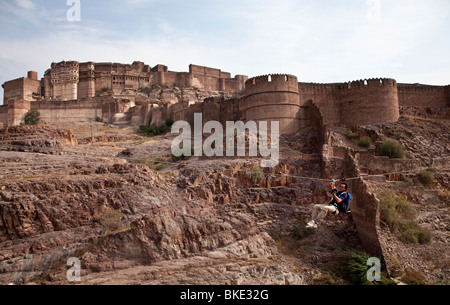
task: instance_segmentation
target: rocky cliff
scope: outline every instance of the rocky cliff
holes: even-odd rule
[[[334,155],[331,163],[324,163],[316,144],[318,137],[313,129],[306,128],[297,134],[285,136],[281,139],[281,160],[277,168],[261,169],[257,158],[227,159],[192,158],[184,161],[173,161],[170,157],[170,144],[173,137],[168,135],[149,139],[117,129],[108,129],[108,137],[94,137],[96,141],[77,141],[75,137],[87,139],[92,132],[80,129],[71,132],[48,128],[17,127],[0,132],[0,283],[32,284],[66,284],[67,259],[75,256],[81,260],[81,279],[84,284],[349,284],[349,279],[343,270],[348,251],[365,251],[356,225],[351,216],[327,218],[316,232],[301,231],[310,215],[313,204],[326,202],[329,196],[327,183],[321,179],[325,173],[344,176],[347,170],[345,156]],[[418,211],[417,220],[433,232],[433,243],[421,246],[405,244],[381,223],[380,239],[389,267],[394,263],[402,265],[404,270],[420,270],[430,283],[441,283],[448,280],[448,263],[445,255],[449,240],[448,231],[448,172],[440,171],[435,174],[435,184],[422,189],[411,190],[408,183],[387,175],[390,170],[383,170],[380,163],[369,162],[370,149],[359,149],[355,143],[345,138],[343,130],[331,130],[333,140],[330,144],[338,152],[340,147],[353,148],[351,153],[362,173],[381,175],[383,179],[366,179],[369,193],[389,187],[409,196]],[[444,135],[448,130],[448,121],[433,121],[404,118],[398,123],[370,126],[359,129],[359,134],[371,136],[375,144],[381,136],[391,136],[401,132],[408,158],[419,160],[425,166],[445,162],[438,158],[449,154],[448,137],[427,138],[438,129]],[[425,141],[414,142],[422,136],[432,143],[432,148],[424,150]],[[107,127],[99,123],[94,127],[103,130]]]

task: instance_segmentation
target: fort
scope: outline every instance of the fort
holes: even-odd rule
[[[2,86],[4,90],[3,106],[0,106],[0,126],[13,126],[21,123],[26,113],[32,108],[39,111],[44,122],[50,124],[58,122],[87,121],[101,118],[103,122],[137,125],[155,126],[161,124],[167,119],[192,121],[194,112],[202,112],[207,120],[214,119],[222,122],[229,121],[279,121],[281,134],[294,133],[303,127],[315,125],[319,119],[325,125],[334,124],[346,126],[363,125],[398,121],[402,108],[409,107],[424,109],[447,109],[450,104],[450,86],[434,86],[418,84],[399,84],[396,80],[387,78],[378,78],[339,83],[320,84],[299,82],[297,76],[285,74],[271,74],[249,78],[244,75],[237,75],[232,79],[231,74],[218,69],[190,64],[188,72],[170,72],[167,66],[159,64],[153,67],[137,61],[130,64],[64,61],[51,64],[51,68],[46,71],[43,78],[39,80],[37,72],[30,71],[26,77],[5,82]],[[187,98],[173,100],[169,103],[155,104],[155,98],[151,98],[149,92],[169,90],[170,88],[193,89],[196,93]],[[208,93],[215,92],[214,96],[199,97],[198,90]],[[225,98],[225,91],[229,98]]]
[[[214,68],[190,64],[188,72],[173,72],[163,65],[149,66],[141,62],[130,64],[65,61],[52,64],[40,80],[37,72],[31,71],[24,77],[3,83],[4,105],[0,107],[2,182],[0,186],[0,242],[5,249],[0,256],[0,283],[8,283],[17,277],[25,282],[50,278],[49,283],[62,281],[58,276],[66,276],[65,254],[82,253],[86,266],[85,283],[101,284],[105,278],[120,282],[138,269],[141,279],[132,277],[132,284],[150,279],[151,283],[264,284],[330,283],[335,270],[343,270],[341,262],[349,258],[340,250],[359,249],[382,259],[390,276],[422,269],[433,282],[441,284],[448,272],[442,265],[450,240],[448,228],[448,172],[450,140],[450,86],[403,84],[392,78],[375,78],[336,83],[308,83],[291,74],[270,74],[251,77],[231,74]],[[346,178],[353,197],[350,214],[337,216],[336,221],[327,220],[299,247],[299,239],[294,237],[299,220],[310,216],[312,205],[328,201],[328,180],[340,177]],[[417,210],[417,225],[427,231],[408,232],[419,242],[418,234],[432,233],[432,243],[417,246],[414,241],[407,243],[382,220],[380,191],[385,189],[405,197]],[[203,133],[178,149],[193,152],[198,158],[175,160],[173,135],[165,135],[152,140],[136,133],[136,127],[165,125],[168,119],[202,129]],[[280,149],[271,147],[267,156],[259,150],[258,158],[251,157],[251,141],[234,139],[243,123],[280,122]],[[205,124],[212,121],[226,127],[219,134],[232,130],[222,140],[233,143],[226,157],[203,158],[210,153],[224,150],[218,139],[209,152],[196,144],[214,128]],[[405,159],[392,159],[378,154],[378,148],[385,138],[397,138],[405,149]],[[19,126],[29,110],[38,110],[42,121],[39,126]],[[348,137],[348,128],[359,137],[369,137],[373,143],[368,147],[359,147],[356,140]],[[434,181],[431,185],[419,184],[423,172],[432,174]],[[262,161],[269,156],[279,164],[263,169]],[[260,143],[266,146],[265,129],[259,127]],[[184,263],[194,267],[196,272],[185,273]],[[309,266],[305,269],[292,269],[293,264]],[[277,244],[286,249],[295,246],[296,251],[283,251]]]

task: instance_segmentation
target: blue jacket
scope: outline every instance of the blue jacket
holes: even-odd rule
[[[332,199],[331,204],[337,207],[340,213],[346,213],[348,209],[349,203],[349,194],[346,192],[348,191],[340,191],[336,193],[336,196],[342,200],[342,202],[340,203],[336,202],[336,201],[333,197],[333,201]]]

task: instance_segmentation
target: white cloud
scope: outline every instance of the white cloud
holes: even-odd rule
[[[34,5],[33,1],[29,0],[15,0],[18,5],[23,8],[28,9],[34,9],[35,7],[35,3]]]
[[[190,11],[181,13],[172,12],[165,2],[163,11],[156,11],[164,3],[150,2],[154,8],[148,12],[143,9],[149,2],[142,0],[135,0],[126,5],[129,12],[120,15],[121,19],[115,19],[119,6],[110,9],[107,5],[95,20],[88,18],[89,14],[82,12],[84,16],[81,23],[69,23],[62,19],[56,21],[55,16],[65,17],[65,13],[47,6],[37,5],[29,0],[16,0],[17,4],[29,10],[17,9],[17,16],[29,16],[22,18],[37,25],[31,30],[40,29],[31,37],[20,33],[13,39],[0,39],[0,82],[25,75],[27,70],[37,70],[41,76],[53,61],[69,60],[131,63],[135,60],[143,61],[149,65],[164,64],[174,71],[187,71],[190,63],[215,67],[234,74],[245,74],[249,76],[271,73],[290,73],[298,76],[300,81],[325,82],[338,82],[373,77],[394,77],[400,82],[419,82],[444,85],[450,83],[448,71],[449,65],[450,42],[445,39],[449,26],[450,0],[381,0],[380,20],[371,20],[367,16],[369,8],[364,0],[357,6],[358,1],[319,1],[311,2],[295,0],[230,0],[226,2],[215,2],[209,7],[199,6],[197,2],[182,2]],[[82,9],[87,10],[89,4],[83,4]],[[17,71],[13,76],[10,71]]]

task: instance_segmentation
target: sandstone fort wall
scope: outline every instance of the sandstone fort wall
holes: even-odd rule
[[[399,107],[397,85],[396,81],[392,79],[370,79],[368,80],[354,81],[349,83],[339,91],[339,115],[341,122],[345,125],[353,126],[358,125],[365,125],[377,123],[386,123],[399,121]]]
[[[58,119],[65,113],[68,118],[86,116],[85,119],[92,119],[94,112],[91,106],[79,101],[96,99],[100,92],[109,91],[113,99],[120,99],[125,90],[135,90],[157,86],[195,87],[209,91],[224,91],[229,90],[245,94],[243,98],[229,102],[222,100],[219,108],[210,103],[205,103],[206,106],[190,105],[181,106],[181,110],[169,110],[165,113],[176,118],[191,117],[189,113],[200,108],[205,115],[212,118],[261,121],[279,121],[281,133],[297,132],[300,128],[314,124],[310,108],[313,103],[319,110],[324,125],[335,124],[347,126],[394,122],[398,120],[401,107],[411,107],[425,109],[433,108],[433,113],[439,113],[443,107],[447,113],[450,102],[450,93],[449,86],[431,86],[416,84],[398,84],[394,79],[382,78],[362,80],[344,83],[320,84],[299,82],[296,76],[285,74],[274,74],[259,76],[250,79],[242,74],[231,78],[231,74],[218,69],[195,65],[189,65],[189,72],[173,72],[163,65],[157,65],[153,68],[141,62],[129,64],[64,61],[59,63],[53,63],[42,79],[38,80],[37,72],[30,71],[27,78],[21,78],[4,83],[4,105],[20,108],[8,110],[5,118],[5,110],[0,118],[5,125],[19,122],[26,108],[17,101],[64,103],[64,113],[57,104],[49,103],[54,111],[46,106],[42,109],[49,120]],[[103,112],[96,116],[109,120],[121,107],[110,100],[102,107]],[[162,111],[148,106],[149,111]],[[150,118],[151,114],[143,114],[142,117]],[[75,100],[81,103],[77,106],[73,104]],[[162,117],[151,122],[163,121]],[[81,107],[87,107],[85,113]],[[36,108],[43,107],[41,103]],[[220,108],[220,112],[215,111]]]
[[[1,123],[6,126],[18,125],[22,122],[25,115],[30,109],[31,102],[38,100],[41,96],[41,84],[39,80],[37,80],[37,73],[32,71],[28,73],[29,78],[21,78],[6,82],[2,86],[4,89],[4,104],[2,112],[3,113],[0,117],[2,119]]]
[[[4,89],[4,105],[6,105],[13,101],[18,101],[22,100],[29,101],[34,101],[40,98],[41,94],[41,84],[39,80],[31,78],[21,78],[6,82],[2,86]],[[31,70],[29,76],[33,75]]]
[[[271,74],[248,79],[245,84],[245,97],[240,104],[240,108],[242,112],[242,117],[244,121],[266,121],[270,122],[275,121],[280,121],[280,134],[295,132],[309,123],[309,110],[301,107],[299,94],[297,77],[285,74]]]
[[[41,120],[45,122],[63,123],[67,122],[70,126],[70,122],[88,122],[93,120],[96,118],[102,118],[103,114],[101,101],[89,100],[76,100],[72,101],[52,102],[35,102],[31,104],[31,109],[35,109],[39,111]]]
[[[423,107],[444,108],[450,106],[450,93],[449,86],[433,86],[417,84],[398,84],[399,106],[418,107]]]
[[[8,105],[7,106],[8,110],[7,115],[6,126],[13,126],[20,125],[23,121],[25,114],[30,110],[31,106],[31,102],[29,101],[20,100],[16,100],[14,101],[10,101]]]
[[[338,104],[339,106],[338,84],[329,84],[307,83],[299,83],[300,100],[302,105],[306,105],[310,102],[314,102],[315,105],[320,108],[323,118],[324,124],[330,124],[339,122],[340,118]]]
[[[130,65],[117,63],[99,63],[89,62],[81,63],[74,61],[65,61],[58,63],[52,63],[51,68],[46,71],[44,77],[41,82],[42,88],[42,97],[47,100],[60,101],[65,101],[74,100],[78,98],[90,98],[95,97],[98,92],[103,92],[110,89],[114,95],[119,95],[126,90],[137,90],[143,88],[151,88],[156,85],[163,86],[192,87],[194,86],[209,91],[223,91],[228,90],[241,91],[244,87],[244,83],[247,78],[246,76],[237,76],[231,79],[231,74],[218,69],[194,65],[190,65],[189,72],[177,72],[169,71],[167,67],[163,65],[158,65],[153,68],[141,62],[134,62]]]
[[[3,105],[1,106],[0,107],[0,128],[6,127],[5,126],[7,121],[8,115],[8,110],[7,106]]]
[[[166,109],[169,106],[153,109],[152,113],[158,113],[156,117],[161,118],[161,113],[168,113],[168,117],[175,121],[186,121],[192,126],[194,126],[194,113],[202,113],[203,125],[209,121],[216,121],[221,122],[222,126],[226,126],[226,122],[229,121],[235,122],[241,120],[241,112],[239,108],[239,99],[233,99],[225,100],[218,96],[217,98],[208,98],[202,103],[191,104],[188,102],[183,102],[170,106],[171,111]],[[150,126],[156,126],[165,122],[161,119],[159,120],[153,120],[153,124]]]
[[[337,124],[349,126],[386,122],[394,122],[398,120],[399,116],[399,107],[397,87],[395,80],[378,78],[380,79],[372,79],[356,81],[345,83],[324,84],[308,83],[299,83],[300,97],[303,102],[310,100],[314,102],[321,110],[324,117],[324,124]]]
[[[43,82],[48,86],[44,90],[45,94],[49,94],[49,97],[55,100],[65,101],[68,100],[76,100],[78,96],[78,87],[77,85],[79,81],[79,63],[75,61],[64,61],[59,63],[52,63],[51,70],[46,72],[47,82]]]

